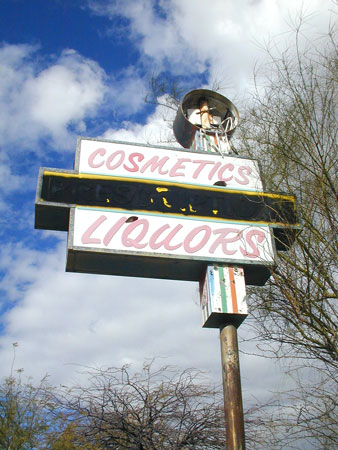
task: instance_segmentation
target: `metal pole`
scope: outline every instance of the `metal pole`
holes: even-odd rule
[[[223,381],[224,401],[226,429],[227,450],[245,450],[244,418],[243,413],[239,361],[237,331],[236,327],[232,324],[225,324],[220,329],[220,337],[222,364],[222,375]]]

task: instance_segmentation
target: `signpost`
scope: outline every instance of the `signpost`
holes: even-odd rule
[[[178,112],[174,125],[174,132],[178,141],[186,149],[144,145],[84,138],[78,138],[74,170],[40,169],[35,206],[35,228],[68,231],[67,271],[200,281],[202,326],[220,329],[222,365],[228,449],[244,449],[245,445],[236,329],[247,315],[245,296],[245,284],[263,285],[267,280],[276,261],[276,250],[286,250],[291,243],[298,225],[294,195],[266,192],[260,175],[259,164],[256,160],[242,158],[231,153],[230,139],[238,122],[238,111],[231,102],[219,94],[205,90],[196,90],[186,95]]]

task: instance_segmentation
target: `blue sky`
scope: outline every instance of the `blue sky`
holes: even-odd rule
[[[34,230],[34,198],[39,166],[72,169],[77,135],[126,141],[157,143],[172,133],[163,119],[172,113],[164,108],[144,103],[151,76],[156,75],[179,81],[186,90],[202,87],[212,88],[215,79],[221,82],[222,92],[239,107],[249,101],[255,61],[264,66],[264,54],[258,45],[273,39],[283,47],[288,39],[288,24],[294,20],[302,7],[309,18],[313,39],[326,30],[335,7],[333,1],[215,0],[211,3],[200,0],[126,0],[122,1],[76,0],[1,0],[0,5],[0,220],[1,231],[0,268],[1,274],[0,375],[9,375],[13,354],[12,343],[17,342],[15,369],[24,368],[25,374],[38,379],[49,373],[53,383],[73,382],[83,366],[120,366],[128,362],[138,366],[147,358],[159,356],[164,363],[207,370],[215,381],[220,381],[220,356],[217,330],[202,330],[196,283],[190,283],[65,273],[66,233]],[[247,399],[251,392],[263,396],[268,384],[272,388],[280,385],[280,368],[249,355],[242,355],[243,388]],[[239,331],[246,338],[248,331],[244,322]],[[244,343],[244,350],[249,353],[255,349]]]

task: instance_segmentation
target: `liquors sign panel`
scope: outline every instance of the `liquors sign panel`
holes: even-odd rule
[[[159,215],[143,214],[133,215],[120,212],[82,208],[75,208],[74,213],[72,246],[90,248],[98,250],[102,249],[129,252],[127,251],[140,252],[144,254],[153,254],[186,257],[196,257],[211,260],[225,260],[248,262],[254,261],[259,264],[273,263],[274,253],[270,231],[268,226],[257,226],[248,224],[196,220],[168,217]]]
[[[199,280],[204,266],[209,262],[221,264],[225,262],[251,266],[251,271],[255,268],[274,265],[274,246],[271,232],[268,226],[220,221],[211,221],[171,217],[142,213],[134,214],[100,209],[76,207],[72,210],[68,246],[67,270],[110,274],[113,270],[119,274],[128,274],[132,276],[140,276],[147,271],[154,277]],[[105,261],[105,265],[97,264],[99,254]],[[160,275],[164,269],[164,276]]]

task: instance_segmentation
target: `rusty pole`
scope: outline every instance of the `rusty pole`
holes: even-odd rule
[[[238,349],[237,330],[233,324],[225,324],[220,329],[220,337],[222,364],[222,375],[223,381],[224,401],[226,429],[227,450],[245,450],[244,417],[243,412],[241,386]]]

